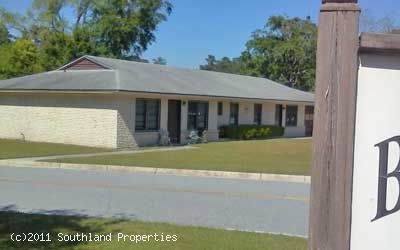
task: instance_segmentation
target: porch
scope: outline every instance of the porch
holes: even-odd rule
[[[305,103],[266,101],[218,99],[200,98],[170,98],[166,97],[158,98],[148,98],[136,97],[133,103],[134,114],[132,122],[135,124],[133,135],[135,141],[138,146],[158,145],[160,141],[160,134],[168,134],[171,142],[175,144],[184,144],[188,142],[188,136],[191,131],[196,131],[201,135],[203,131],[206,131],[208,141],[217,141],[219,138],[219,127],[226,125],[243,125],[247,124],[264,125],[278,125],[285,128],[285,137],[296,137],[311,136],[312,132],[314,108],[312,104]]]

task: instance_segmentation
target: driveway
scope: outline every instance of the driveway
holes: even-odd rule
[[[232,229],[251,231],[270,232],[306,236],[308,228],[308,214],[309,184],[301,183],[295,183],[224,179],[167,175],[156,175],[148,173],[125,173],[98,171],[82,171],[59,169],[17,168],[10,166],[2,166],[0,170],[0,210],[14,210],[24,212],[70,215],[79,215],[126,218],[139,220]]]

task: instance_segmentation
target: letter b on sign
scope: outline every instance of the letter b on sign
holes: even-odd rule
[[[379,167],[378,188],[377,211],[376,217],[371,221],[374,221],[394,213],[400,210],[400,156],[398,160],[396,168],[393,172],[389,173],[388,172],[389,145],[390,142],[396,142],[400,147],[400,136],[396,136],[381,142],[375,145],[375,146],[379,148]],[[387,207],[388,178],[396,178],[397,183],[399,186],[399,192],[396,203],[395,207],[389,210],[388,211]]]

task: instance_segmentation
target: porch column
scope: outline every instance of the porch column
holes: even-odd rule
[[[218,140],[218,102],[216,101],[210,101],[209,104],[208,119],[208,123],[207,140],[212,141]]]
[[[297,127],[303,127],[301,128],[305,127],[305,106],[304,104],[300,104],[296,106],[298,106],[298,112]]]
[[[181,143],[185,143],[186,142],[187,130],[187,125],[188,107],[188,100],[184,99],[182,99],[181,102]]]
[[[168,99],[166,98],[162,98],[160,104],[161,105],[160,112],[160,129],[163,130],[168,130]]]
[[[286,105],[282,104],[282,127],[286,127]]]

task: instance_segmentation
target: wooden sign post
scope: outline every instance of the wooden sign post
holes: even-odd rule
[[[351,203],[355,119],[358,60],[359,33],[358,29],[360,9],[356,0],[324,0],[320,11],[318,41],[315,116],[315,123],[313,135],[313,160],[311,186],[311,197],[309,239],[309,249],[314,250],[343,250],[350,249]]]
[[[400,229],[400,103],[400,34],[362,34],[359,38],[358,23],[360,8],[355,1],[331,1],[325,0],[322,6],[320,15],[317,60],[317,75],[314,136],[313,141],[313,164],[311,184],[310,235],[309,245],[311,250],[365,250],[374,249],[395,250],[400,249],[398,241]]]

